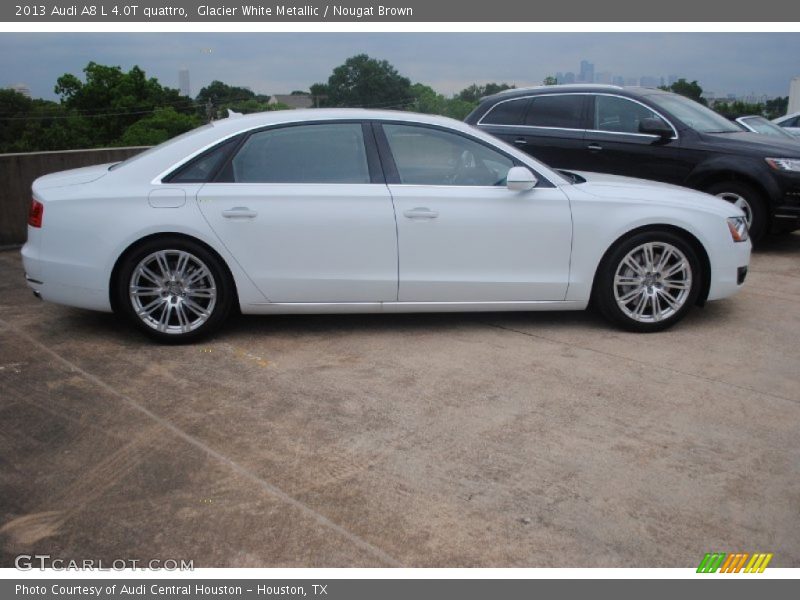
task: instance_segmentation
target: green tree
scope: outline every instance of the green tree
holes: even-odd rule
[[[179,113],[174,109],[169,107],[162,109],[158,109],[151,115],[139,120],[126,129],[120,141],[123,145],[134,146],[157,145],[175,136],[190,130],[202,124],[202,119],[195,115],[188,115]]]
[[[218,80],[214,80],[207,86],[201,89],[196,98],[199,114],[213,118],[224,118],[227,114],[227,108],[243,113],[258,112],[268,110],[267,106],[270,96],[258,95],[248,88],[228,85]],[[211,115],[205,114],[208,106],[211,110]]]
[[[753,104],[740,101],[735,101],[731,102],[717,102],[714,106],[715,111],[730,119],[735,119],[742,116],[753,115],[761,115],[764,109],[764,105],[760,103]]]
[[[548,86],[557,85],[558,82],[556,77],[550,75],[546,77],[545,77],[543,81],[543,85]]]
[[[788,110],[788,104],[789,96],[780,97],[769,100],[765,103],[764,110],[765,116],[770,119],[774,119],[785,115]]]
[[[669,86],[662,86],[661,89],[679,94],[692,99],[704,105],[707,105],[707,101],[702,97],[703,90],[696,80],[689,82],[684,78],[680,78]]]
[[[420,83],[416,83],[411,86],[410,90],[415,102],[409,106],[410,110],[421,113],[445,115],[447,111],[448,99],[443,95],[438,93],[429,86]]]
[[[28,98],[12,90],[0,90],[0,152],[24,152],[48,150],[58,150],[93,146],[91,119],[77,116],[58,103],[45,100]]]
[[[126,73],[118,66],[108,66],[90,62],[84,69],[85,82],[69,72],[58,78],[54,91],[60,96],[62,106],[74,115],[85,118],[92,118],[92,140],[94,146],[104,146],[118,142],[125,130],[142,117],[152,113],[157,108],[172,107],[177,111],[187,113],[193,112],[192,101],[174,89],[162,86],[156,78],[148,78],[143,70],[136,65]]]
[[[488,83],[484,85],[473,84],[462,90],[455,96],[460,100],[477,104],[480,100],[483,97],[492,95],[508,89],[512,89],[516,86],[503,83]]]
[[[318,104],[326,106],[347,107],[401,108],[413,101],[410,80],[402,75],[387,61],[374,59],[365,54],[360,54],[347,59],[344,64],[334,69],[326,84],[314,84],[311,88],[312,96],[325,98]]]

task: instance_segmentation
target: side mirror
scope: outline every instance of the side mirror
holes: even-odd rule
[[[660,138],[665,139],[672,137],[673,131],[669,125],[659,118],[649,118],[641,119],[639,126],[639,133],[648,134],[659,136]]]
[[[508,172],[506,180],[507,182],[507,188],[512,191],[522,192],[532,190],[538,182],[537,178],[534,175],[529,169],[525,167],[516,166],[511,168]]]

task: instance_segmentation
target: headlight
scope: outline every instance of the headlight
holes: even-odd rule
[[[747,225],[745,217],[731,217],[727,219],[727,223],[734,242],[742,242],[747,241],[749,237]]]
[[[779,171],[800,172],[800,158],[765,158],[766,162],[774,169]]]

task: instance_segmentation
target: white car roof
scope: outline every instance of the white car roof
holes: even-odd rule
[[[270,111],[245,115],[237,115],[218,120],[173,138],[134,157],[113,171],[120,177],[140,181],[145,177],[155,183],[179,166],[221,141],[247,131],[272,125],[331,120],[387,120],[436,125],[463,132],[492,144],[502,146],[507,153],[512,154],[522,161],[535,165],[535,169],[555,183],[566,181],[559,174],[521,151],[472,126],[452,118],[404,111],[380,110],[353,108],[331,108],[327,109],[303,109]]]

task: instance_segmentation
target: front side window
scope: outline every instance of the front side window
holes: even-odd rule
[[[383,128],[398,172],[400,183],[422,185],[501,186],[505,184],[508,171],[514,164],[510,158],[480,143],[466,137],[449,132],[431,128],[399,124],[384,124]]]
[[[496,104],[482,120],[483,124],[506,125],[522,125],[526,110],[530,99],[528,98],[521,98],[523,99],[509,100]]]
[[[650,109],[640,104],[621,97],[599,95],[595,97],[593,130],[625,133],[639,133],[639,125],[645,119],[657,119],[663,122],[660,116]]]
[[[584,95],[544,95],[533,98],[527,113],[525,124],[529,126],[574,129],[584,129],[581,125],[584,100]]]
[[[326,123],[284,127],[257,132],[251,135],[231,161],[227,178],[238,183],[370,183],[370,177],[361,123]]]

